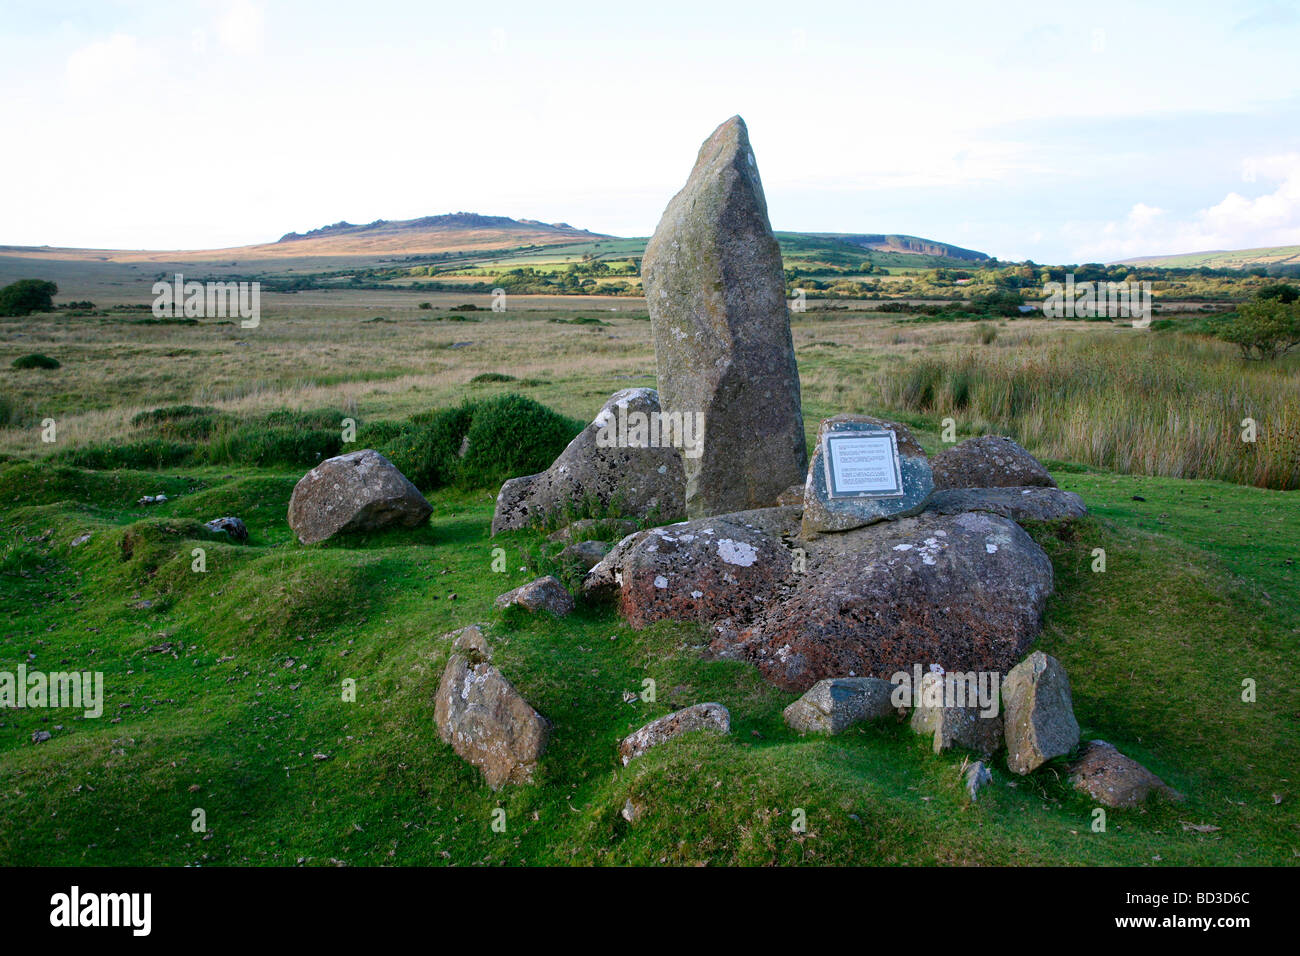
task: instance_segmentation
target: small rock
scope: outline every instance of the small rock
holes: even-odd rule
[[[944,675],[926,674],[922,680],[922,687],[914,703],[910,725],[915,733],[932,736],[933,750],[937,754],[956,746],[987,756],[996,753],[1003,745],[1003,721],[995,699],[991,704],[992,714],[986,714],[978,705],[964,704],[952,704],[948,706],[926,706],[927,691],[933,688],[935,697],[942,700]]]
[[[1069,681],[1064,667],[1054,658],[1040,651],[1036,651],[1008,672],[1002,683],[1002,694],[1008,766],[1013,772],[1024,775],[1051,759],[1068,753],[1078,744],[1080,731],[1073,712]]]
[[[549,721],[536,712],[494,665],[483,661],[474,662],[466,653],[454,653],[448,662],[436,694],[435,719],[441,739],[452,746],[457,754],[480,769],[487,784],[495,791],[507,783],[526,783],[531,781],[537,762],[545,748],[551,729]]]
[[[206,522],[205,527],[211,532],[225,532],[235,541],[245,541],[248,537],[248,531],[243,521],[237,517],[225,516]]]
[[[575,564],[582,568],[584,573],[597,565],[614,546],[603,541],[585,540],[568,545],[562,550],[558,556],[561,561]]]
[[[1087,516],[1087,508],[1078,494],[1049,487],[1005,487],[995,488],[944,489],[934,492],[926,504],[924,511],[942,514],[953,514],[972,511],[988,512],[1017,521],[1062,521],[1078,519]]]
[[[495,601],[495,606],[502,609],[514,606],[522,607],[530,612],[547,611],[556,617],[564,617],[573,611],[575,606],[573,597],[556,577],[548,575],[537,579],[498,596]]]
[[[288,511],[288,522],[304,545],[319,542],[341,533],[370,531],[389,526],[415,527],[429,518],[432,508],[414,485],[386,458],[375,450],[366,449],[324,460],[300,479],[293,490]]]
[[[34,744],[48,741],[52,738],[52,734],[48,731],[42,730],[34,732],[31,736],[31,740]]]
[[[1099,802],[1114,808],[1133,808],[1143,803],[1153,794],[1159,794],[1168,799],[1179,802],[1185,799],[1184,795],[1166,784],[1157,776],[1104,740],[1092,740],[1085,745],[1078,759],[1068,766],[1069,783]]]
[[[784,710],[784,718],[787,725],[801,733],[815,732],[837,734],[860,722],[884,718],[897,713],[891,701],[894,685],[883,679],[866,677],[824,679],[818,682],[803,695]]]
[[[977,801],[978,790],[992,782],[992,774],[988,767],[981,761],[977,761],[969,766],[965,774],[965,784],[968,795],[972,803]]]
[[[138,499],[137,503],[143,505],[148,505],[166,502],[168,499],[165,494],[159,494],[157,495],[146,495]]]
[[[483,661],[491,659],[491,650],[482,629],[485,625],[473,624],[443,635],[442,640],[451,639],[452,643],[452,652],[465,654],[473,662]]]
[[[730,720],[727,708],[718,703],[711,702],[693,705],[648,723],[621,741],[619,745],[619,751],[624,767],[654,747],[687,733],[706,730],[723,734],[730,733]]]
[[[88,532],[73,538],[69,546],[73,547],[77,547],[85,543],[91,539],[93,535],[93,532]]]
[[[1056,487],[1055,482],[1042,464],[1011,438],[1003,436],[987,435],[968,439],[936,455],[931,463],[935,489],[1041,486]]]

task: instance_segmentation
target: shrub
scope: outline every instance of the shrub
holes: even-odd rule
[[[1256,293],[1256,298],[1260,300],[1277,300],[1285,304],[1290,304],[1300,300],[1300,288],[1286,283],[1279,283],[1261,287]]]
[[[209,407],[202,407],[190,405],[180,405],[163,407],[137,413],[130,419],[130,424],[135,427],[143,427],[201,416],[216,415],[216,409]]]
[[[410,480],[419,488],[429,490],[450,484],[455,480],[460,450],[470,427],[473,406],[467,402],[455,407],[413,417],[398,435],[377,449],[388,458]]]
[[[471,379],[471,384],[486,383],[503,383],[516,381],[516,377],[508,374],[494,372],[478,374]]]
[[[394,439],[377,448],[416,485],[425,491],[451,485],[469,488],[496,487],[509,478],[546,469],[584,425],[567,418],[533,400],[517,394],[507,394],[480,401],[468,401],[454,407],[415,415]]]
[[[52,282],[35,279],[22,279],[0,289],[0,316],[23,316],[37,312],[49,312],[54,310],[53,297],[57,292],[57,285]]]
[[[39,353],[30,353],[13,360],[12,367],[18,369],[58,369],[61,363],[52,357]]]
[[[505,394],[486,400],[476,409],[467,435],[468,448],[460,466],[460,483],[472,487],[496,486],[512,477],[544,471],[582,429],[583,424],[567,418],[531,399],[517,394]]]
[[[1242,305],[1238,310],[1236,318],[1224,325],[1218,333],[1221,338],[1238,346],[1244,358],[1257,360],[1274,359],[1300,345],[1300,303],[1294,302],[1287,303],[1279,297],[1260,298]]]

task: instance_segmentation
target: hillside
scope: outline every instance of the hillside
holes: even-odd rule
[[[119,250],[47,247],[0,246],[0,255],[61,261],[86,260],[104,262],[197,262],[316,258],[351,258],[372,256],[423,255],[469,250],[486,250],[572,243],[607,237],[563,223],[553,224],[460,212],[400,221],[379,220],[363,225],[340,222],[303,233],[289,232],[275,242],[212,250]]]
[[[1300,245],[1239,250],[1215,250],[1181,254],[1139,257],[1121,260],[1121,264],[1179,268],[1247,269],[1262,266],[1271,272],[1288,273],[1300,272]]]
[[[210,250],[124,250],[0,245],[0,259],[35,259],[54,262],[239,264],[244,267],[269,260],[283,266],[287,261],[322,259],[335,266],[361,259],[380,259],[562,246],[582,246],[590,242],[605,248],[575,250],[578,255],[588,251],[607,255],[611,241],[621,254],[641,255],[647,238],[623,239],[559,223],[460,212],[398,221],[379,220],[361,225],[343,221],[302,232],[289,232],[273,242]],[[833,248],[855,260],[862,258],[856,250],[917,256],[917,266],[929,265],[925,258],[964,261],[987,261],[987,255],[941,242],[904,235],[779,232],[783,248]]]
[[[988,261],[991,257],[984,253],[936,241],[913,236],[896,234],[865,234],[821,233],[797,234],[819,239],[835,240],[872,251],[920,255],[975,262]]]

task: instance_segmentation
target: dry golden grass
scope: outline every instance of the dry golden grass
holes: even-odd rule
[[[232,413],[329,407],[364,420],[402,417],[469,397],[516,389],[577,419],[589,418],[613,390],[655,382],[654,354],[642,300],[513,296],[508,312],[448,313],[463,297],[438,295],[438,309],[420,310],[417,303],[435,298],[412,293],[347,291],[264,296],[261,327],[245,331],[236,324],[158,325],[133,322],[147,314],[81,318],[53,316],[0,320],[0,422],[0,453],[25,457],[50,451],[39,439],[39,421],[55,418],[61,448],[110,441],[130,433],[130,417],[141,410],[176,404],[206,405]],[[1273,367],[1243,362],[1219,343],[1096,323],[1001,320],[994,340],[982,343],[972,323],[915,323],[862,311],[837,309],[796,315],[791,328],[800,365],[807,432],[811,438],[820,419],[840,411],[904,414],[930,425],[951,414],[962,434],[995,431],[1013,434],[1037,454],[1126,472],[1233,480],[1293,488],[1300,419],[1296,359]],[[57,370],[14,370],[7,366],[18,355],[37,350],[63,363]],[[1246,415],[1259,422],[1259,442],[1243,450],[1236,430]],[[516,382],[475,385],[474,376],[490,372],[513,375]],[[605,325],[562,324],[552,319],[598,317]],[[936,380],[930,396],[916,393],[918,377]]]

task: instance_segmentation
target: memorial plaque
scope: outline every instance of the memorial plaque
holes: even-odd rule
[[[901,497],[904,493],[896,436],[892,430],[869,434],[831,434],[826,437],[826,453],[824,457],[828,492],[830,498],[872,497]]]
[[[804,490],[803,535],[808,536],[852,529],[878,521],[918,514],[933,489],[933,477],[927,456],[905,426],[862,415],[839,415],[822,422]]]

